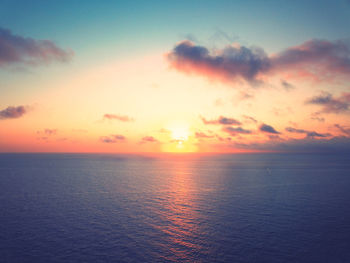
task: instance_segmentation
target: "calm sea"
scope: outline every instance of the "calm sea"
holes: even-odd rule
[[[350,155],[336,155],[256,154],[197,156],[185,155],[154,157],[122,155],[32,154],[0,154],[0,262],[248,262],[350,262]]]

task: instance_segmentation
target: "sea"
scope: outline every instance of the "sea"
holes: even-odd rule
[[[299,262],[318,262],[343,263],[350,262],[350,154],[297,154],[255,153],[251,154],[221,154],[205,155],[191,154],[141,155],[95,154],[0,154],[0,262],[221,262],[264,262],[268,263]]]

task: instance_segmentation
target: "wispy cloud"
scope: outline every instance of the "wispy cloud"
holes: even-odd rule
[[[53,129],[45,128],[47,129],[39,130],[35,133],[39,134],[43,134],[47,136],[49,136],[56,135],[58,131],[57,129]]]
[[[126,139],[126,137],[122,135],[117,134],[115,135],[105,136],[101,136],[100,139],[101,142],[106,143],[115,143],[123,141],[127,140]]]
[[[315,113],[312,113],[310,118],[313,120],[315,120],[321,122],[325,122],[325,118],[320,115],[322,113],[318,112],[313,112]]]
[[[73,52],[65,50],[59,47],[53,42],[49,40],[38,40],[13,34],[9,29],[0,28],[0,67],[17,63],[22,64],[29,64],[33,65],[48,64],[54,61],[65,62],[69,61],[73,57]]]
[[[343,126],[339,124],[337,124],[333,125],[343,133],[349,136],[350,136],[350,127]]]
[[[239,95],[238,96],[238,100],[241,101],[251,99],[255,97],[251,94],[245,91],[240,91]]]
[[[228,133],[232,136],[235,136],[239,134],[251,134],[252,132],[251,130],[245,129],[241,127],[233,127],[229,126],[227,127],[223,127],[223,131]]]
[[[288,82],[284,80],[281,80],[281,84],[284,89],[288,91],[296,88],[295,87],[295,86]]]
[[[327,113],[340,113],[349,112],[350,110],[350,93],[343,93],[338,97],[333,97],[333,95],[327,92],[323,92],[321,95],[317,96],[311,98],[306,101],[306,104],[310,104],[321,105],[322,107],[321,111]]]
[[[254,118],[250,116],[244,115],[243,114],[243,118],[247,121],[245,122],[257,123],[258,121]]]
[[[326,71],[330,74],[336,74],[341,73],[346,74],[350,74],[350,46],[348,41],[339,40],[335,41],[330,41],[324,40],[315,39],[305,42],[300,45],[288,48],[285,50],[270,57],[274,70],[282,70],[295,69],[295,67],[302,67],[311,74],[318,74]]]
[[[203,117],[200,117],[204,124],[222,125],[241,125],[241,122],[233,118],[223,117],[225,116],[221,116],[217,119],[213,120],[208,120]]]
[[[163,128],[162,128],[158,130],[159,133],[168,134],[172,133],[171,132],[170,130]]]
[[[55,135],[57,133],[57,129],[45,129],[44,132],[46,135]]]
[[[4,109],[0,111],[0,120],[3,119],[13,119],[22,117],[22,116],[28,112],[29,108],[28,106],[24,106],[20,105],[22,106],[10,106],[5,109]]]
[[[284,129],[291,133],[295,133],[304,134],[308,137],[311,138],[318,137],[323,138],[331,136],[331,134],[329,133],[319,133],[314,131],[310,131],[302,129],[297,129],[292,127],[288,127]]]
[[[130,117],[125,115],[111,114],[104,114],[103,119],[114,120],[118,120],[124,122],[130,122],[134,121],[134,119]]]
[[[157,139],[152,136],[146,136],[142,138],[140,142],[141,144],[144,143],[151,142],[149,143],[159,142]]]
[[[210,135],[206,134],[203,132],[196,132],[195,135],[196,138],[199,139],[205,139],[214,138],[214,135]]]
[[[42,140],[46,142],[50,142],[49,141],[51,137],[56,135],[58,131],[57,129],[52,129],[46,128],[42,130],[39,130],[35,133],[38,135],[37,139],[40,140]]]

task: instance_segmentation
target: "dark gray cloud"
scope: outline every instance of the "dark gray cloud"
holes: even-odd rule
[[[127,140],[126,139],[126,137],[122,135],[117,134],[115,135],[105,136],[101,136],[100,139],[101,142],[106,143],[115,143],[123,141]]]
[[[124,122],[130,122],[134,121],[134,119],[130,117],[125,115],[109,114],[104,114],[103,119],[114,120],[118,120]]]
[[[317,137],[323,138],[331,136],[331,134],[327,133],[319,133],[314,131],[310,131],[302,129],[297,129],[292,127],[288,127],[284,129],[291,133],[295,133],[304,134],[308,137],[310,138]]]
[[[201,117],[202,120],[204,124],[224,125],[241,125],[241,122],[233,118],[223,117],[225,116],[221,116],[218,119],[214,120],[207,120],[203,117]]]
[[[252,132],[251,130],[245,129],[241,127],[233,127],[229,126],[227,127],[223,127],[223,131],[228,133],[232,136],[235,136],[239,134],[251,134]]]
[[[276,134],[280,134],[281,133],[277,131],[271,126],[266,124],[262,124],[259,126],[259,130],[266,133]]]
[[[342,113],[349,112],[350,110],[350,93],[343,93],[338,97],[333,97],[333,95],[327,92],[323,92],[322,94],[311,98],[306,101],[306,104],[311,104],[318,105],[322,106],[321,112],[328,113]]]
[[[0,120],[3,119],[13,119],[22,117],[22,116],[28,112],[29,107],[27,106],[10,106],[0,111]]]
[[[0,28],[0,67],[17,63],[37,65],[40,64],[46,64],[50,63],[54,61],[65,62],[69,61],[73,55],[73,51],[67,51],[59,47],[51,41],[47,40],[37,40],[30,38],[28,38],[13,34],[10,30]]]
[[[242,78],[250,82],[255,82],[257,75],[261,72],[267,71],[270,67],[269,59],[265,53],[261,48],[249,48],[242,46],[228,46],[221,50],[218,50],[215,54],[210,52],[206,47],[195,45],[192,41],[185,40],[176,45],[173,50],[169,53],[167,57],[172,66],[181,71],[206,75],[210,77],[218,78],[225,81],[231,81],[237,78]]]
[[[186,40],[177,44],[171,52],[167,54],[168,61],[177,70],[188,73],[194,73],[222,81],[234,81],[238,79],[242,79],[251,83],[259,83],[259,75],[269,75],[283,71],[307,72],[311,76],[318,78],[326,76],[333,76],[341,74],[343,76],[348,77],[350,72],[350,45],[348,41],[339,40],[333,41],[314,39],[297,46],[288,48],[283,51],[270,56],[267,55],[262,48],[254,47],[250,48],[236,45],[230,45],[220,50],[210,51],[205,47],[197,45],[190,41]],[[282,84],[285,88],[292,88],[291,84],[284,81]]]

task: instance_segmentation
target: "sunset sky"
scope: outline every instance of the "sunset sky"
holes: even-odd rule
[[[77,1],[25,1],[1,0],[0,15],[0,152],[113,152],[117,153],[158,152],[243,152],[269,151],[296,152],[350,152],[350,0],[323,1]]]

